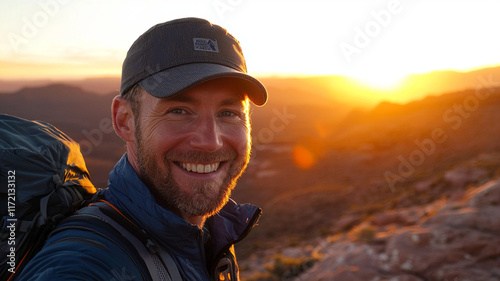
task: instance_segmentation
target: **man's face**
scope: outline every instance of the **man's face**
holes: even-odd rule
[[[136,121],[136,152],[139,169],[139,175],[155,196],[156,200],[163,206],[181,214],[191,216],[207,216],[218,212],[227,201],[232,190],[248,163],[250,150],[250,129],[248,111],[248,99],[235,87],[225,83],[223,79],[216,79],[196,86],[174,97],[158,99],[143,91],[141,101],[139,117]]]

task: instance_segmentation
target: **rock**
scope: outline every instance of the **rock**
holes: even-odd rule
[[[333,244],[325,254],[325,258],[305,274],[301,275],[297,280],[361,280],[370,280],[377,276],[376,265],[376,254],[370,246],[366,245],[357,246],[349,242],[346,241]]]
[[[303,249],[300,247],[290,247],[282,250],[281,255],[284,257],[296,259],[307,257],[309,254],[310,256],[310,251],[307,251]]]
[[[392,210],[382,213],[374,215],[370,222],[373,226],[384,226],[392,224],[403,225],[401,226],[408,225],[412,225],[418,222],[421,217],[425,214],[425,210],[421,208],[404,208],[397,210]]]
[[[338,269],[334,272],[329,274],[323,274],[317,277],[319,278],[311,280],[320,280],[343,281],[347,280],[356,281],[362,281],[371,280],[377,277],[377,272],[367,270],[365,269],[361,271],[359,267],[349,266],[345,266],[347,267],[342,267]]]
[[[490,182],[480,187],[474,188],[458,201],[445,201],[445,205],[438,204],[385,212],[377,215],[355,227],[353,231],[364,226],[380,226],[376,231],[384,230],[386,233],[375,233],[375,237],[383,237],[383,243],[363,243],[357,242],[349,235],[330,244],[323,250],[324,258],[296,280],[389,281],[500,281],[500,203],[500,183]],[[456,179],[455,184],[464,184],[480,172],[471,172],[465,177],[458,179],[458,171],[464,170],[456,170],[448,175],[448,180]],[[398,227],[389,228],[385,225],[397,225]],[[430,216],[422,218],[426,213]],[[437,205],[440,209],[436,210]]]
[[[497,219],[500,218],[500,206],[486,206],[480,209],[476,208],[467,207],[452,211],[446,211],[438,214],[424,222],[423,225],[437,224],[438,225],[445,225],[457,228],[465,228],[491,232],[496,233],[500,233],[500,224]]]
[[[455,266],[443,266],[443,267],[429,274],[430,276],[430,280],[441,280],[464,281],[495,281],[499,280],[499,275],[491,273],[496,269],[480,269],[472,267],[473,268],[458,268]]]
[[[500,206],[500,182],[494,181],[484,185],[482,188],[478,188],[474,191],[468,195],[472,197],[469,202],[469,206],[474,207],[480,208],[486,206]]]
[[[332,228],[332,232],[335,233],[348,230],[357,224],[361,221],[361,217],[358,215],[349,215],[343,217],[336,221],[333,227]]]
[[[420,278],[412,275],[398,275],[400,276],[393,277],[387,280],[390,281],[422,281],[424,280]]]
[[[473,183],[480,179],[484,178],[488,173],[487,171],[479,168],[467,166],[460,166],[456,168],[449,171],[445,173],[444,178],[450,184],[452,188],[461,188],[465,187],[469,184]]]
[[[416,183],[413,188],[414,188],[415,191],[420,192],[426,192],[430,190],[432,186],[435,182],[435,179],[426,179],[428,180],[421,181]]]

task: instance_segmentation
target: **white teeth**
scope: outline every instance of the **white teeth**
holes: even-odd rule
[[[204,166],[201,164],[199,164],[195,167],[197,167],[197,172],[200,173],[204,173]]]
[[[217,163],[204,165],[202,164],[186,163],[182,163],[182,166],[185,170],[197,173],[208,173],[215,172],[219,167],[220,163],[219,162]]]

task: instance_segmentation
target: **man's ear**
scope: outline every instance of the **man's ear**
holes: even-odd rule
[[[130,105],[127,100],[120,96],[116,96],[113,100],[112,105],[112,111],[113,125],[116,132],[123,140],[127,142],[131,142],[135,141],[135,125],[134,116]]]

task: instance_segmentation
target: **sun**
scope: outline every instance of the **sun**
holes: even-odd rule
[[[404,76],[400,74],[389,73],[381,69],[380,71],[376,71],[363,73],[355,73],[349,76],[353,79],[358,83],[366,87],[379,91],[385,91],[390,92],[396,90],[401,86]]]

